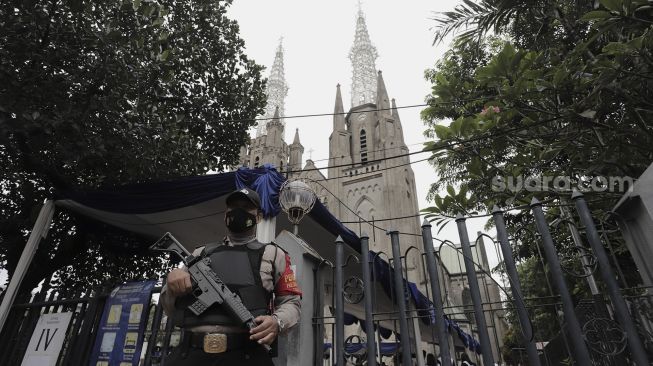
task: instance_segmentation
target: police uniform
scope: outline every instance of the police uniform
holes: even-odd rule
[[[209,257],[212,269],[232,291],[239,295],[243,303],[254,316],[271,315],[277,320],[280,335],[284,333],[298,322],[300,316],[301,292],[296,283],[291,267],[290,259],[286,252],[274,244],[264,244],[251,237],[241,241],[236,238],[227,237],[220,245],[209,245],[196,249],[193,254]],[[172,297],[164,286],[160,298],[165,311],[168,316],[174,315],[175,325],[183,329],[183,334],[180,344],[166,361],[166,365],[199,365],[225,366],[238,365],[273,365],[271,358],[260,345],[249,339],[249,330],[239,324],[217,304],[196,317],[186,307],[194,301],[192,295],[187,295],[176,298]],[[207,345],[216,340],[220,342],[220,349],[209,349],[207,354]]]

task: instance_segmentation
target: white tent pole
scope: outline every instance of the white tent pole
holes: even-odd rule
[[[54,212],[54,205],[52,200],[47,200],[41,209],[19,261],[6,290],[5,295],[0,306],[0,331],[3,328],[20,285],[31,263],[39,244],[40,240],[46,236],[52,220]]]
[[[271,217],[263,220],[257,224],[257,240],[262,243],[269,243],[273,241],[276,237],[276,217]]]

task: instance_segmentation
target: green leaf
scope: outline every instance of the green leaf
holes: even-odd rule
[[[585,118],[592,119],[595,117],[596,113],[596,111],[594,110],[585,110],[585,111],[579,114],[581,116]]]
[[[581,19],[582,20],[586,21],[599,19],[603,19],[611,17],[611,16],[610,12],[602,10],[594,10],[596,11],[591,11],[585,14]]]
[[[451,131],[449,127],[441,125],[435,125],[434,128],[437,137],[442,140],[447,139],[451,136]]]
[[[444,209],[443,202],[442,198],[438,195],[434,197],[434,202],[439,209]]]
[[[159,56],[159,59],[162,61],[166,61],[168,58],[171,52],[170,49],[166,49],[166,50],[162,52]]]
[[[455,136],[460,136],[461,132],[462,122],[462,118],[459,118],[451,123],[449,127]]]
[[[136,11],[140,8],[141,2],[141,0],[133,0],[132,4],[134,12],[135,11]]]
[[[467,197],[466,197],[468,190],[468,189],[467,185],[462,185],[460,190],[457,196],[458,200],[462,201],[463,202],[465,201]]]
[[[474,156],[468,165],[468,169],[471,174],[477,176],[482,176],[483,173],[481,169],[481,161],[478,157]]]
[[[614,11],[621,12],[623,5],[623,1],[621,0],[599,0],[601,4],[602,5],[609,10]]]
[[[448,194],[452,197],[455,197],[456,195],[455,190],[452,185],[448,185],[446,189]]]
[[[616,55],[629,53],[630,50],[631,52],[631,48],[629,44],[620,42],[611,42],[604,46],[602,50],[605,54],[609,54]]]

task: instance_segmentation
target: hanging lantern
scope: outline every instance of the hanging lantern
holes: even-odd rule
[[[282,210],[288,214],[289,221],[295,225],[299,223],[306,213],[310,212],[314,205],[316,200],[316,194],[310,186],[301,179],[295,179],[293,180],[288,180],[282,184],[279,194],[279,200]]]

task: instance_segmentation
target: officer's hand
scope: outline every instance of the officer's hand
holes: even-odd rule
[[[250,330],[250,339],[256,341],[260,344],[265,344],[269,345],[273,343],[277,336],[279,332],[278,326],[277,322],[274,317],[270,316],[258,316],[255,320],[258,325]]]
[[[168,274],[167,279],[167,288],[170,294],[175,297],[187,294],[192,290],[191,278],[189,273],[182,269],[177,268],[173,270]]]

